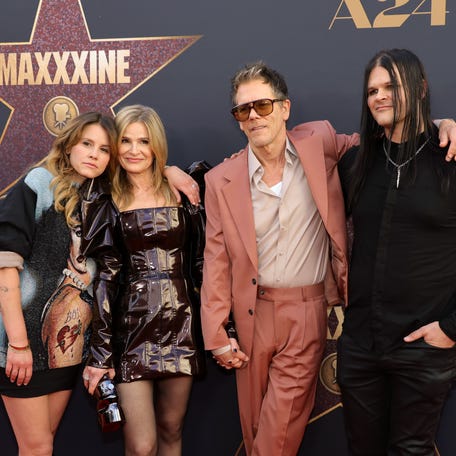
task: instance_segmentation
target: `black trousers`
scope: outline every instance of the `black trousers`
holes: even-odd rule
[[[350,454],[354,456],[403,456],[407,455],[422,456],[435,456],[434,440],[438,426],[442,408],[456,374],[456,348],[442,349],[430,346],[421,340],[400,347],[386,354],[377,354],[372,351],[361,348],[347,335],[342,334],[338,341],[337,379],[341,390],[346,430]]]

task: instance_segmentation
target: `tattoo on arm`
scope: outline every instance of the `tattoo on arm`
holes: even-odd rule
[[[20,288],[19,286],[15,287],[9,287],[4,285],[0,285],[0,293],[7,293],[13,290],[13,289],[17,289]],[[0,313],[3,314],[3,305],[1,301],[0,302]]]
[[[6,293],[7,292],[11,291],[15,289],[19,289],[21,287],[17,286],[13,287],[9,287],[4,285],[0,285],[0,292]]]

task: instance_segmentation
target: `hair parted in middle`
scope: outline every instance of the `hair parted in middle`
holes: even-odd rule
[[[348,197],[348,209],[352,209],[365,182],[367,173],[371,166],[377,151],[376,146],[380,138],[383,142],[388,155],[391,147],[391,136],[397,123],[401,101],[405,111],[405,115],[401,137],[402,147],[398,147],[398,153],[395,159],[398,163],[410,162],[404,167],[403,172],[412,182],[416,176],[416,162],[413,158],[418,147],[419,133],[423,132],[426,138],[431,138],[433,126],[431,114],[431,107],[429,83],[422,62],[411,50],[394,48],[379,51],[373,56],[365,67],[361,109],[360,142],[359,150],[351,170],[352,177]],[[389,74],[392,90],[392,99],[394,107],[394,117],[390,137],[386,136],[384,128],[378,125],[372,114],[368,105],[368,84],[371,73],[375,67],[384,68]],[[442,189],[448,189],[451,179],[449,173],[450,168],[443,160],[435,164],[436,171],[442,180]],[[428,145],[437,152],[440,146],[431,140]]]
[[[162,120],[156,111],[151,107],[139,104],[127,106],[119,110],[115,117],[115,122],[117,129],[119,145],[126,129],[130,124],[139,122],[143,123],[148,133],[149,141],[154,157],[151,169],[151,178],[152,188],[154,192],[163,196],[166,204],[175,203],[175,197],[171,190],[163,174],[168,156],[168,147],[165,129]],[[128,179],[128,175],[118,162],[114,173],[112,177],[112,194],[114,202],[121,208],[129,205],[133,199],[132,186]]]
[[[117,135],[114,120],[110,117],[98,112],[87,112],[79,115],[70,121],[63,131],[56,137],[47,156],[34,166],[44,166],[55,176],[51,183],[54,193],[54,206],[57,212],[64,212],[67,223],[71,228],[79,224],[78,216],[75,216],[80,199],[78,187],[74,185],[74,176],[75,172],[70,160],[70,152],[73,146],[77,144],[81,138],[85,128],[90,125],[96,124],[103,128],[107,134],[111,154],[107,172],[110,174],[114,171],[117,142]]]

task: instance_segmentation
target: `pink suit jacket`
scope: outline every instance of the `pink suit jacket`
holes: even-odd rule
[[[205,348],[211,350],[230,344],[225,329],[231,311],[235,323],[241,349],[249,356],[251,352],[257,291],[258,264],[257,259],[256,239],[248,173],[247,152],[246,148],[240,155],[217,166],[205,175],[206,185],[205,205],[207,218],[203,276],[201,317]],[[336,163],[349,148],[359,143],[358,133],[351,136],[337,134],[328,121],[317,121],[298,125],[287,133],[299,156],[316,204],[331,241],[331,268],[325,282],[325,293],[329,304],[347,303],[347,240],[344,202]]]

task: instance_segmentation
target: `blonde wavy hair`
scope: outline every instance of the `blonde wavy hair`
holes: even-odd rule
[[[78,207],[80,198],[79,194],[78,187],[74,182],[75,171],[70,162],[70,152],[72,147],[78,143],[82,136],[83,131],[88,125],[97,124],[101,126],[107,133],[111,152],[110,161],[108,165],[108,173],[114,173],[114,162],[115,150],[117,146],[117,135],[114,121],[112,118],[97,112],[88,112],[75,117],[54,141],[48,155],[37,164],[44,166],[55,176],[50,183],[54,193],[54,207],[57,212],[63,212],[67,223],[69,227],[74,227],[79,224],[78,215]]]
[[[155,194],[163,197],[166,205],[176,204],[176,200],[163,174],[168,155],[168,149],[166,135],[164,126],[159,116],[155,110],[147,106],[137,104],[122,108],[117,114],[115,118],[115,122],[118,134],[118,146],[127,128],[131,123],[142,122],[147,130],[151,148],[154,156],[153,163],[151,169],[151,176],[152,188]],[[133,185],[129,182],[127,173],[116,160],[116,168],[111,181],[112,185],[112,199],[119,208],[127,207],[133,200]]]

